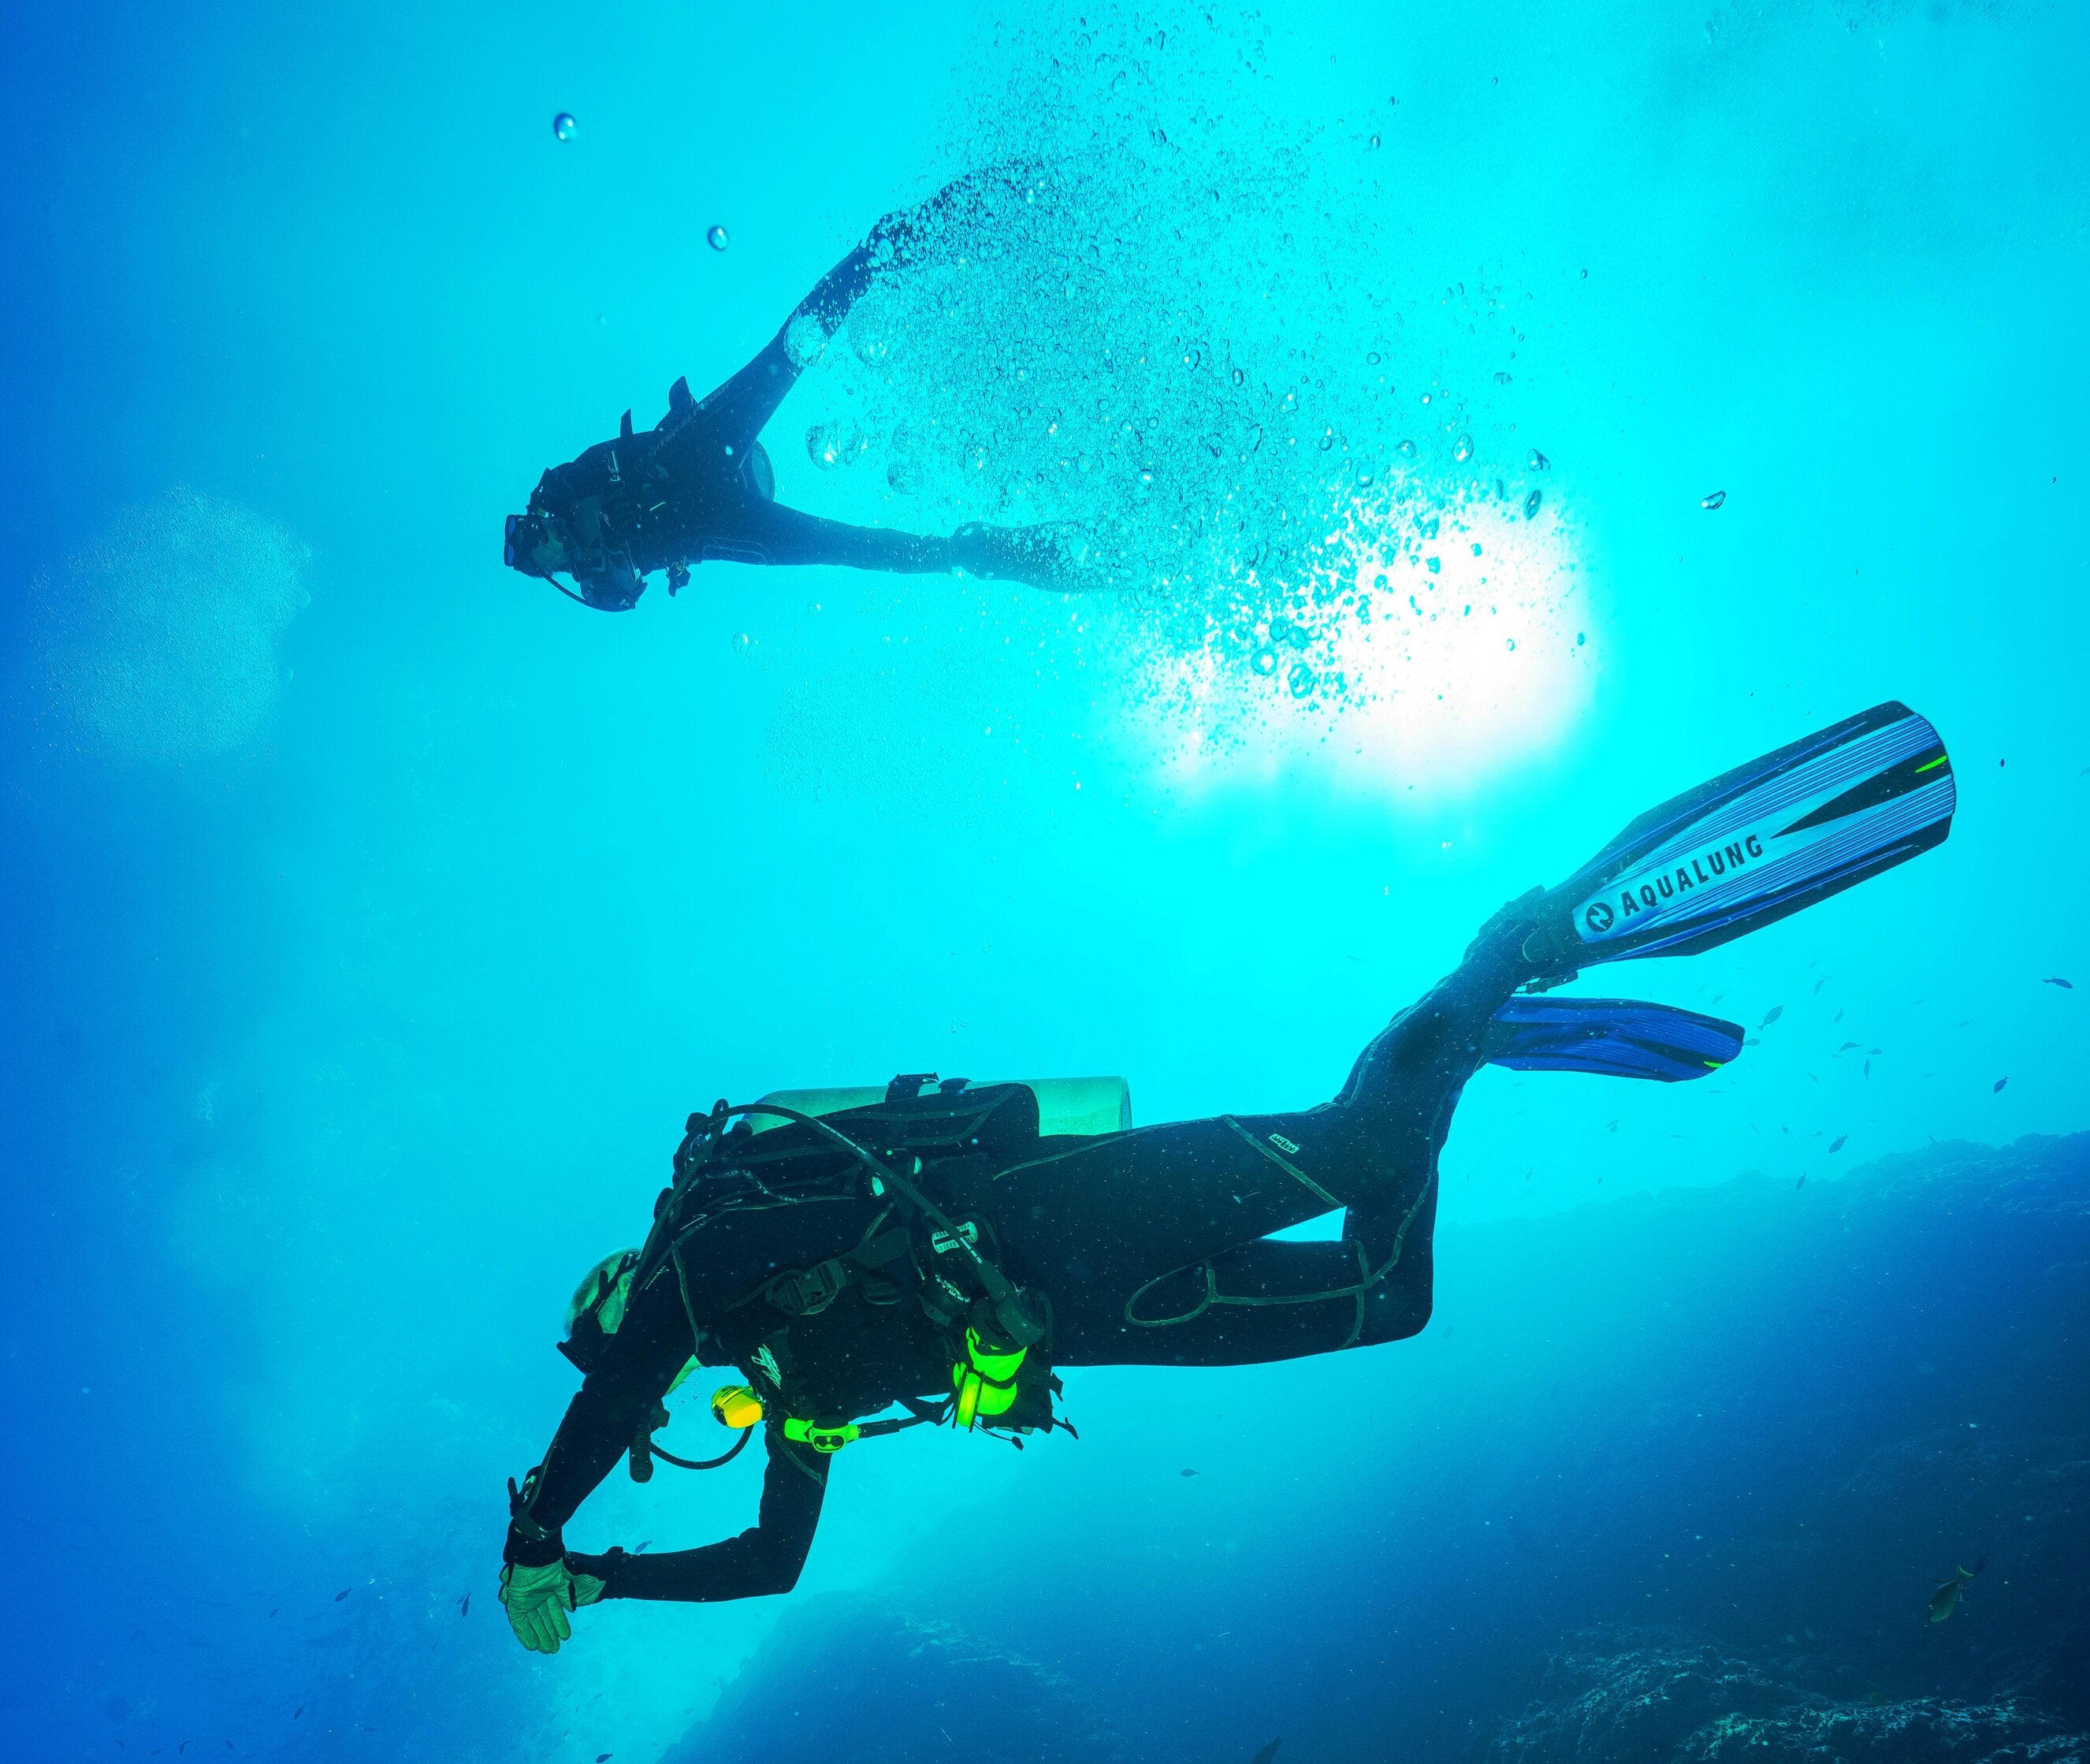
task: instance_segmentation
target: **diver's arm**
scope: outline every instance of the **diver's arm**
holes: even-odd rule
[[[716,1602],[786,1593],[794,1587],[811,1548],[824,1496],[828,1458],[784,1442],[772,1428],[765,1437],[769,1454],[756,1525],[719,1543],[687,1551],[643,1556],[614,1550],[600,1555],[573,1553],[566,1559],[574,1573],[595,1576],[604,1583],[601,1597],[682,1602]]]
[[[879,273],[925,260],[932,254],[941,223],[970,204],[985,206],[998,191],[1017,196],[1034,172],[1029,165],[1008,165],[971,173],[954,180],[922,203],[882,217],[862,243],[836,264],[798,303],[769,343],[749,364],[702,400],[699,411],[742,446],[755,438],[789,389],[804,365],[816,357]]]
[[[590,1372],[570,1405],[544,1460],[525,1482],[522,1504],[510,1522],[503,1560],[529,1568],[547,1565],[563,1555],[562,1526],[617,1463],[692,1353],[690,1331],[674,1280],[658,1279],[634,1300],[603,1361]]]

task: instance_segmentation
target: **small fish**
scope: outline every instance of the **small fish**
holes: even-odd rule
[[[1993,1086],[1993,1093],[2000,1093],[2006,1086],[2010,1080],[2006,1075],[1995,1081]]]
[[[1862,1044],[1855,1040],[1847,1040],[1838,1050],[1838,1054],[1859,1048]]]
[[[2042,983],[2066,990],[2074,990],[2073,982],[2063,978],[2056,976],[2046,978]]]
[[[1719,509],[1727,499],[1727,493],[1723,488],[1709,493],[1702,498],[1701,504],[1701,508],[1708,510]]]
[[[1847,1142],[1847,1135],[1839,1136],[1832,1142],[1827,1149],[1832,1155],[1840,1151]]]
[[[1759,1027],[1767,1027],[1776,1022],[1783,1016],[1783,1008],[1781,1005],[1773,1007],[1766,1014]]]
[[[1272,1764],[1282,1741],[1281,1736],[1272,1740],[1259,1749],[1252,1759],[1251,1764]]]
[[[1744,1040],[1744,1046],[1748,1047],[1758,1046],[1761,1044],[1761,1037],[1747,1037]]]
[[[634,1547],[633,1554],[642,1554],[649,1547],[652,1540],[648,1539],[642,1541]]]
[[[338,1603],[343,1601],[350,1595],[350,1589],[345,1589],[335,1595],[333,1602]]]
[[[461,1617],[468,1616],[471,1594],[469,1590],[462,1596],[458,1603],[458,1607]]]
[[[1955,1577],[1937,1588],[1928,1603],[1929,1621],[1933,1624],[1944,1622],[1951,1616],[1959,1603],[1964,1588],[1974,1577],[1972,1572],[1962,1568],[1955,1569]]]
[[[1185,1468],[1179,1473],[1183,1478],[1189,1478],[1197,1477],[1200,1474],[1198,1469],[1192,1468]]]
[[[301,1718],[306,1706],[300,1705],[294,1710],[293,1719],[295,1720]]]
[[[608,1764],[608,1761],[613,1757],[613,1753],[606,1752],[597,1755],[595,1764]]]
[[[1871,1061],[1869,1057],[1864,1061],[1862,1076],[1869,1080],[1871,1069]]]
[[[1615,1118],[1607,1123],[1607,1130],[1615,1133],[1618,1130],[1621,1124],[1621,1119]]]
[[[1877,1056],[1883,1054],[1883,1048],[1875,1047],[1867,1050],[1869,1056]]]
[[[1795,1184],[1795,1192],[1804,1188],[1807,1180],[1806,1173],[1803,1172],[1798,1179]]]
[[[1817,982],[1813,989],[1817,995],[1826,983],[1826,976]]]

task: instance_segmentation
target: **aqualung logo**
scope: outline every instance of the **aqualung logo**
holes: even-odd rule
[[[1621,921],[1654,910],[1696,888],[1704,886],[1763,857],[1765,850],[1760,836],[1752,833],[1740,840],[1707,849],[1649,880],[1628,884],[1619,891],[1615,908],[1610,898],[1593,899],[1585,909],[1585,925],[1592,937],[1602,937]]]

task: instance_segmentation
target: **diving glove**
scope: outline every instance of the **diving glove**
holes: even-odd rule
[[[592,1575],[573,1573],[563,1559],[539,1568],[509,1564],[501,1569],[500,1598],[518,1640],[527,1650],[556,1654],[561,1643],[571,1638],[567,1612],[600,1599],[605,1582]]]

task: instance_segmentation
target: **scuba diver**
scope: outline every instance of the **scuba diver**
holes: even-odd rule
[[[1221,1366],[1271,1362],[1388,1343],[1417,1334],[1430,1318],[1438,1162],[1464,1087],[1483,1064],[1679,1082],[1722,1068],[1743,1045],[1737,1025],[1655,1004],[1545,996],[1587,966],[1711,949],[1902,863],[1947,837],[1956,791],[1946,749],[1923,717],[1888,703],[1735,770],[1641,816],[1566,883],[1513,901],[1483,927],[1459,966],[1369,1043],[1334,1100],[1304,1110],[1133,1127],[1120,1079],[983,1082],[910,1074],[879,1090],[787,1092],[691,1116],[644,1244],[599,1263],[576,1295],[562,1351],[585,1375],[543,1460],[510,1494],[501,1596],[522,1645],[548,1654],[570,1636],[570,1612],[606,1598],[712,1601],[789,1591],[807,1557],[836,1451],[919,1424],[1021,1437],[1059,1428],[1057,1368],[1103,1365]],[[701,1469],[733,1456],[759,1429],[768,1452],[757,1525],[721,1542],[664,1555],[569,1551],[561,1528],[623,1455],[642,1482],[658,1457]],[[711,1407],[739,1440],[720,1458],[693,1463],[656,1445],[666,1395],[699,1366],[734,1370]],[[1339,1241],[1273,1241],[1270,1235],[1340,1208]]]
[[[769,343],[742,369],[699,402],[681,377],[669,389],[667,415],[652,430],[635,434],[628,410],[617,435],[544,472],[525,512],[506,518],[505,563],[598,610],[623,611],[635,606],[652,571],[664,570],[671,596],[689,583],[691,567],[707,560],[774,565],[825,564],[907,574],[964,572],[1063,591],[1077,588],[1076,544],[1064,525],[997,528],[971,523],[947,539],[851,526],[776,504],[772,467],[757,437],[806,364],[818,356],[875,278],[927,260],[945,230],[967,213],[991,208],[998,191],[1020,196],[1029,174],[1022,168],[1000,168],[960,179],[918,207],[888,216],[802,299]]]

